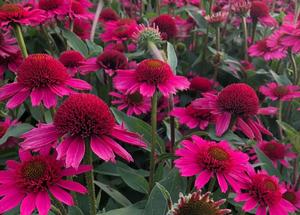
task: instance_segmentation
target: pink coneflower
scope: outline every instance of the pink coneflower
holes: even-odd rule
[[[125,94],[125,92],[118,93],[116,92],[111,92],[110,95],[114,97],[115,101],[114,99],[111,103],[118,106],[118,110],[122,110],[127,109],[127,115],[134,115],[132,114],[139,115],[148,113],[151,109],[151,99],[142,95],[138,92],[137,92],[130,94]]]
[[[200,130],[205,130],[209,124],[209,123],[212,119],[212,115],[211,115],[209,110],[201,109],[203,110],[196,110],[191,104],[184,108],[177,107],[169,114],[171,115],[177,118],[178,118],[180,124],[183,124],[187,126],[192,129],[199,127]]]
[[[246,72],[249,71],[254,71],[255,69],[255,67],[250,61],[244,60],[239,63],[241,63],[241,67],[242,71]]]
[[[7,57],[1,57],[0,55],[0,79],[3,79],[4,73],[7,69],[8,70],[12,72],[16,73],[18,67],[22,64],[23,60],[22,53],[21,55],[20,49],[18,52]]]
[[[217,12],[210,15],[206,15],[205,18],[206,21],[211,24],[215,25],[219,25],[226,21],[228,16],[228,12],[224,11],[219,11],[221,12]]]
[[[248,52],[251,57],[261,57],[265,60],[267,61],[274,60],[279,60],[284,58],[287,56],[287,52],[285,48],[279,48],[281,47],[276,48],[272,48],[268,46],[267,42],[267,38],[264,39],[259,41],[255,44],[249,47]]]
[[[177,28],[175,20],[173,17],[167,14],[162,14],[154,19],[152,23],[153,26],[158,27],[158,28],[161,33],[162,37],[164,40],[168,40],[176,37],[177,33]]]
[[[153,96],[154,92],[158,89],[164,96],[168,96],[171,94],[175,94],[177,90],[183,90],[189,88],[189,82],[186,78],[182,76],[178,76],[174,75],[170,66],[166,63],[162,61],[155,59],[148,59],[143,61],[139,64],[135,70],[119,70],[114,80],[114,84],[117,89],[122,90],[126,90],[126,93],[133,93],[138,91],[144,96],[149,97]]]
[[[197,91],[203,93],[213,91],[213,87],[214,83],[213,80],[208,79],[204,77],[198,76],[194,76],[190,81],[190,90],[195,91]]]
[[[0,88],[0,102],[9,98],[8,103],[7,102],[6,107],[11,109],[17,107],[25,101],[27,97],[31,97],[32,106],[38,106],[42,102],[47,109],[56,105],[57,101],[56,96],[61,96],[68,95],[74,91],[69,88],[70,87],[81,90],[88,90],[92,88],[88,83],[82,80],[71,78],[66,69],[60,62],[49,55],[45,54],[32,54],[24,60],[17,72],[18,74],[16,82],[8,84]]]
[[[33,155],[28,151],[19,152],[20,162],[13,160],[7,161],[7,170],[0,170],[0,187],[2,192],[0,194],[0,213],[4,213],[16,207],[21,203],[20,208],[20,214],[32,214],[36,208],[40,215],[45,215],[49,213],[51,206],[51,199],[50,195],[60,202],[70,206],[74,205],[73,196],[66,191],[72,191],[83,194],[87,192],[86,188],[78,182],[67,180],[67,177],[83,173],[88,171],[92,168],[89,166],[81,166],[76,170],[69,168],[65,168],[63,162],[56,160],[55,154],[51,155],[44,150],[38,155],[31,156]]]
[[[276,84],[278,83],[272,82],[264,86],[261,86],[260,89],[259,89],[262,94],[274,101],[278,100],[283,101],[290,101],[296,98],[300,98],[300,87],[296,85],[285,85],[287,86],[281,85]]]
[[[288,158],[292,159],[297,157],[297,154],[291,151],[292,145],[290,144],[283,144],[278,142],[274,140],[270,140],[272,141],[263,141],[259,142],[258,146],[263,153],[272,161],[274,166],[277,167],[279,162],[284,166],[288,168],[290,166],[287,160]]]
[[[105,30],[100,36],[100,37],[104,42],[108,42],[113,41],[120,42],[125,41],[132,38],[133,33],[136,31],[137,25],[136,21],[133,19],[128,18],[124,18],[116,21],[107,22],[105,25]]]
[[[53,124],[43,125],[24,134],[25,141],[21,144],[21,148],[28,149],[40,150],[47,146],[55,146],[58,153],[58,159],[64,158],[66,162],[66,167],[72,167],[77,168],[82,160],[85,153],[85,147],[91,147],[92,151],[99,157],[105,161],[110,161],[115,162],[115,154],[116,154],[128,161],[133,161],[133,159],[129,153],[114,140],[116,139],[140,147],[145,147],[145,143],[142,141],[140,136],[134,133],[129,132],[122,126],[116,124],[113,116],[108,106],[99,98],[91,94],[73,94],[59,107],[55,115]],[[57,141],[63,136],[63,139],[61,143],[57,145]]]
[[[83,0],[71,0],[70,12],[69,15],[72,19],[76,18],[79,19],[88,20],[92,20],[94,16],[94,14],[89,11],[89,7],[93,6],[92,5],[89,1]]]
[[[119,16],[116,12],[116,11],[111,8],[104,8],[101,12],[99,19],[100,22],[105,23],[109,21],[117,21],[119,18]]]
[[[284,29],[281,37],[281,42],[282,46],[289,48],[291,48],[291,51],[294,53],[298,54],[300,51],[300,32],[299,25],[296,29],[295,26],[291,26],[287,25]]]
[[[235,150],[234,151],[226,141],[222,141],[218,143],[211,141],[205,140],[200,137],[193,135],[190,140],[186,140],[182,141],[183,148],[176,150],[176,155],[180,157],[180,158],[174,161],[176,166],[179,170],[182,176],[188,177],[198,175],[195,184],[196,188],[200,189],[206,185],[212,177],[216,177],[222,192],[226,192],[228,189],[228,184],[236,191],[238,191],[240,183],[244,180],[245,176],[245,172],[247,172],[249,167],[248,160],[248,156],[240,151]]]
[[[177,32],[175,36],[180,39],[183,40],[191,36],[190,33],[192,29],[195,25],[195,24],[188,19],[184,19],[179,16],[176,16],[175,19],[175,21]]]
[[[92,26],[90,22],[91,21],[79,19],[75,19],[74,22],[73,32],[83,40],[89,39],[90,37],[90,33]],[[68,27],[70,27],[70,24],[67,23]]]
[[[186,196],[184,196],[181,192],[179,195],[180,199],[179,200],[176,204],[172,206],[172,209],[166,214],[169,215],[221,215],[228,214],[232,211],[229,209],[221,209],[220,206],[224,204],[226,200],[225,199],[217,200],[219,201],[214,201],[211,196],[213,195],[209,192],[202,194],[200,189],[200,191],[194,192]]]
[[[255,92],[249,85],[242,83],[235,83],[237,84],[232,84],[226,87],[217,95],[210,93],[204,93],[203,95],[204,97],[196,100],[193,102],[195,109],[210,109],[212,114],[216,117],[216,135],[221,136],[228,130],[231,122],[233,123],[234,129],[237,129],[243,132],[247,137],[251,139],[255,138],[262,141],[262,133],[272,136],[272,133],[267,130],[259,120],[257,117],[258,114],[262,114],[266,115],[271,114],[275,114],[276,109],[270,107],[268,108],[259,108],[259,100]]]
[[[124,52],[126,51],[126,48],[124,44],[120,43],[111,43],[107,44],[104,48],[104,51],[109,50],[115,50],[123,53]]]
[[[267,26],[272,27],[277,25],[278,24],[276,20],[270,14],[269,9],[266,3],[262,1],[253,1],[251,7],[250,12],[250,16],[253,20],[253,21],[257,23],[258,22],[265,26]]]
[[[267,210],[269,215],[276,215],[280,214],[284,215],[288,215],[289,212],[293,212],[295,210],[293,206],[290,202],[283,198],[283,194],[285,191],[284,187],[280,184],[278,178],[274,176],[270,176],[265,172],[254,173],[254,169],[252,172],[249,172],[249,177],[247,180],[245,179],[243,187],[242,192],[239,192],[235,198],[235,202],[246,202],[243,207],[244,211],[248,212],[257,207],[256,214],[261,215],[267,215]]]
[[[283,198],[291,203],[296,209],[298,212],[300,209],[300,190],[295,190],[297,189],[290,185],[285,184],[287,185],[285,185],[286,190],[283,194]]]
[[[86,59],[84,57],[80,52],[73,50],[69,50],[62,52],[60,55],[59,60],[67,69],[68,73],[72,76],[80,72],[79,67],[84,63]]]
[[[25,7],[20,4],[3,4],[0,8],[0,26],[2,27],[6,27],[9,25],[15,24],[26,25],[34,26],[39,24],[44,21],[45,17],[45,15],[43,11],[38,9],[33,9],[26,7]]]
[[[81,72],[87,73],[97,71],[103,68],[105,72],[111,76],[114,75],[115,71],[119,69],[126,69],[128,64],[127,58],[123,53],[116,50],[111,50],[105,49],[97,58],[95,57],[88,59],[80,68]]]
[[[13,54],[16,54],[19,50],[18,46],[16,44],[16,39],[12,37],[11,36],[9,31],[5,32],[1,32],[0,30],[0,59],[1,57],[3,58],[8,57]]]

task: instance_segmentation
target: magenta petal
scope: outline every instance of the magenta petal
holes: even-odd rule
[[[266,209],[265,207],[258,207],[257,212],[256,210],[256,215],[266,215],[267,214]]]
[[[72,87],[73,88],[81,90],[90,90],[92,88],[90,84],[85,81],[84,81],[80,79],[70,78],[72,79],[68,79],[66,82],[67,85]]]
[[[22,195],[8,195],[6,196],[0,200],[0,214],[4,213],[14,208],[20,203],[24,196]]]
[[[19,92],[23,89],[23,85],[22,87],[19,83],[10,83],[12,84],[7,84],[0,88],[0,100],[4,100],[15,94]]]
[[[61,180],[56,184],[63,188],[69,190],[74,191],[79,193],[84,194],[88,191],[87,190],[84,186],[79,183],[73,181]]]
[[[32,106],[36,106],[40,105],[41,102],[44,96],[44,91],[42,89],[38,88],[37,89],[33,89],[30,95],[31,99]]]
[[[72,196],[67,192],[57,186],[53,186],[49,188],[50,192],[52,193],[55,198],[64,203],[67,205],[71,206],[75,204],[74,203]]]
[[[200,173],[195,182],[195,186],[199,189],[200,189],[206,185],[212,176],[212,173],[207,171],[204,171]]]
[[[42,191],[37,194],[35,204],[38,210],[39,214],[40,215],[48,215],[49,211],[51,207],[51,201],[49,196],[47,192],[48,191]]]
[[[92,170],[92,166],[88,165],[80,165],[77,169],[71,168],[67,168],[63,170],[62,170],[61,174],[64,176],[70,176],[84,173]]]
[[[115,156],[109,144],[103,139],[97,136],[93,136],[91,139],[91,148],[94,153],[99,157],[105,161],[115,161]]]
[[[253,199],[251,197],[249,200],[248,198],[248,202],[247,200],[243,207],[243,210],[248,212],[249,211],[250,211],[256,207],[257,203],[258,202]]]
[[[102,138],[109,144],[113,151],[121,157],[128,161],[133,161],[133,159],[131,155],[120,145],[112,139],[108,137],[106,137],[106,136]]]
[[[56,106],[57,101],[56,99],[56,95],[49,89],[45,89],[44,92],[43,102],[45,107],[48,109],[50,109],[52,107]]]
[[[84,140],[80,137],[76,137],[78,138],[74,138],[74,139],[71,143],[66,153],[66,165],[67,169],[69,167],[79,168],[78,167],[83,158],[85,151],[85,145]]]
[[[226,193],[226,192],[228,188],[227,182],[226,181],[223,175],[218,173],[217,176],[218,182],[220,186],[222,192],[225,193]]]
[[[12,109],[22,104],[30,94],[30,90],[28,89],[23,89],[15,95],[10,99],[9,100],[6,105],[6,106],[8,109]]]
[[[250,139],[253,139],[254,137],[254,132],[253,134],[252,130],[242,118],[238,117],[237,119],[237,123],[236,124],[239,129]]]
[[[216,127],[216,135],[218,136],[222,136],[227,129],[228,129],[231,119],[231,114],[229,112],[225,112],[217,118]]]
[[[23,200],[21,204],[20,210],[21,214],[22,215],[31,215],[35,208],[36,195],[32,193],[29,193]]]
[[[57,159],[59,160],[64,157],[65,157],[66,154],[69,147],[71,143],[74,139],[75,138],[69,137],[65,138],[56,148],[57,154]]]

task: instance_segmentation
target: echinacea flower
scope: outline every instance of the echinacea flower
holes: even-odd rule
[[[65,168],[63,161],[56,160],[55,154],[50,155],[48,151],[44,150],[38,155],[33,155],[28,151],[19,151],[20,162],[13,160],[9,160],[6,162],[7,170],[0,170],[0,190],[1,188],[0,197],[0,214],[4,213],[16,207],[20,204],[20,215],[29,215],[33,213],[36,208],[39,215],[46,215],[49,213],[51,206],[51,201],[50,194],[58,201],[70,206],[74,206],[74,201],[72,195],[67,191],[71,191],[83,194],[87,192],[86,188],[78,182],[67,180],[67,177],[83,173],[89,171],[92,167],[85,165],[79,166],[77,170],[70,168]]]
[[[285,184],[286,191],[283,194],[283,198],[290,202],[297,210],[298,211],[300,211],[300,190],[298,190],[294,187],[290,185]]]
[[[244,184],[242,190],[236,196],[234,200],[237,202],[245,202],[243,210],[249,213],[252,209],[257,208],[256,213],[258,215],[279,215],[277,214],[287,215],[295,210],[295,209],[291,203],[282,197],[285,191],[286,191],[283,185],[279,184],[279,180],[277,177],[268,175],[266,172],[255,173],[254,170],[251,172],[249,172],[249,178],[244,180]]]
[[[292,145],[290,144],[282,144],[275,140],[270,140],[272,141],[262,141],[257,145],[262,152],[272,161],[274,166],[277,167],[279,162],[284,166],[287,168],[290,166],[287,159],[289,159],[287,158],[293,159],[297,157],[297,154],[291,151]]]
[[[256,24],[258,22],[261,24],[265,26],[272,27],[276,26],[278,24],[276,20],[270,14],[268,6],[264,1],[252,1],[250,11],[250,16]]]
[[[176,155],[180,157],[174,161],[175,165],[179,170],[182,176],[188,177],[197,175],[195,183],[196,188],[200,189],[206,185],[212,177],[216,177],[222,192],[226,192],[228,189],[228,184],[236,191],[240,189],[240,184],[246,176],[245,173],[249,170],[248,157],[246,154],[236,150],[233,150],[227,141],[216,142],[205,140],[200,137],[193,135],[190,140],[186,140],[182,141],[182,148],[176,150]]]
[[[4,58],[8,57],[13,54],[16,54],[19,50],[18,46],[16,44],[16,39],[12,37],[11,36],[9,31],[5,32],[1,32],[0,30],[0,58]]]
[[[238,0],[234,2],[233,2],[231,6],[231,10],[236,14],[240,16],[246,16],[250,10],[251,6],[251,3],[247,0]]]
[[[101,12],[99,17],[99,21],[103,23],[105,23],[111,21],[117,21],[119,19],[119,15],[116,12],[116,11],[111,8],[104,8]]]
[[[73,50],[68,50],[66,51],[65,51],[60,54],[59,61],[67,68],[67,72],[72,76],[73,76],[81,71],[80,70],[79,67],[84,63],[86,59],[84,57],[80,52]]]
[[[127,58],[123,53],[116,50],[110,49],[111,50],[107,49],[97,57],[93,57],[84,62],[80,68],[80,70],[84,73],[94,72],[99,70],[103,68],[105,72],[111,76],[114,75],[115,71],[121,69],[126,69],[128,64]]]
[[[202,109],[200,110],[194,108],[192,104],[191,104],[186,107],[182,108],[183,107],[175,107],[170,114],[170,115],[175,117],[178,118],[180,124],[184,124],[190,128],[193,129],[197,127],[201,130],[205,130],[209,124],[212,119],[212,115],[211,115],[209,110]]]
[[[229,128],[231,122],[235,129],[242,131],[248,138],[262,140],[262,133],[272,136],[272,133],[266,129],[257,117],[258,114],[271,115],[276,113],[277,109],[272,107],[264,108],[259,108],[259,100],[256,93],[249,85],[242,83],[235,83],[227,86],[217,95],[210,93],[204,93],[202,98],[198,99],[193,102],[195,109],[210,109],[212,114],[216,117],[216,136],[222,136]]]
[[[119,90],[126,90],[126,93],[140,92],[143,96],[150,97],[154,94],[157,89],[165,96],[169,96],[171,94],[175,94],[177,90],[183,90],[189,88],[189,82],[186,78],[182,76],[178,76],[174,75],[170,66],[166,63],[162,61],[155,59],[147,59],[138,64],[136,70],[118,70],[117,74],[114,79],[114,86]]]
[[[213,91],[213,87],[214,83],[213,80],[208,79],[204,77],[198,76],[194,76],[190,81],[190,90],[195,91],[197,91],[203,93]]]
[[[70,8],[69,17],[72,19],[77,19],[88,20],[92,20],[94,16],[94,14],[89,11],[89,6],[90,8],[93,4],[87,0],[71,0],[71,4]]]
[[[14,73],[16,73],[18,67],[22,64],[23,60],[23,58],[20,50],[16,53],[6,57],[1,57],[0,55],[0,79],[3,79],[5,71],[8,70]]]
[[[4,27],[8,27],[8,25],[16,24],[34,26],[39,24],[43,22],[45,18],[44,12],[41,10],[37,9],[33,9],[26,7],[21,4],[3,4],[0,8],[0,26]]]
[[[206,15],[205,18],[205,20],[209,23],[213,25],[217,25],[217,26],[225,22],[228,16],[228,12],[222,11],[218,12],[217,12],[210,15]]]
[[[223,209],[219,207],[224,204],[226,200],[225,199],[217,200],[219,201],[214,201],[211,196],[212,194],[209,192],[202,194],[200,189],[200,191],[195,192],[188,194],[190,195],[184,196],[181,192],[179,195],[179,202],[172,206],[172,209],[168,211],[167,215],[223,215],[228,214],[232,211],[229,209]]]
[[[32,106],[39,106],[42,101],[46,108],[50,108],[56,106],[57,100],[56,96],[61,96],[68,95],[74,91],[68,87],[70,87],[81,90],[88,90],[92,88],[88,83],[82,80],[73,78],[67,73],[67,69],[57,60],[51,56],[46,54],[32,54],[25,59],[18,69],[17,74],[18,74],[15,82],[7,84],[0,88],[0,101],[10,98],[5,106],[11,109],[21,105],[30,95]]]
[[[262,94],[274,101],[278,100],[283,101],[290,101],[297,98],[300,98],[300,87],[296,85],[280,85],[274,82],[271,82],[264,86],[261,86],[260,89],[259,89]]]
[[[162,37],[164,40],[168,40],[176,37],[177,33],[177,27],[174,18],[168,14],[162,14],[154,19],[152,23],[153,26],[158,28],[161,33]]]
[[[76,19],[76,18],[74,19],[73,32],[83,40],[89,39],[90,37],[90,33],[92,26],[90,22],[90,21],[82,19]],[[70,27],[70,25],[71,24],[67,23],[67,26]]]
[[[134,115],[132,114],[139,115],[144,114],[150,112],[151,108],[151,99],[142,95],[138,92],[133,93],[131,94],[127,94],[124,92],[119,92],[121,93],[115,92],[111,92],[110,95],[114,97],[114,98],[111,103],[118,106],[118,110],[122,110],[127,109],[127,115]]]
[[[94,95],[90,94],[73,94],[59,107],[54,117],[54,123],[50,124],[42,125],[24,134],[25,141],[20,146],[25,149],[42,150],[44,147],[51,146],[55,147],[58,154],[58,159],[65,159],[66,167],[72,167],[77,168],[82,160],[85,153],[85,148],[89,146],[96,155],[105,161],[115,162],[115,154],[116,154],[128,161],[133,161],[132,156],[122,147],[114,139],[136,146],[145,147],[145,143],[142,141],[140,136],[134,133],[128,131],[122,126],[116,124],[113,116],[109,108],[101,99]],[[57,143],[61,137],[63,139],[57,146]]]
[[[163,38],[161,34],[161,33],[157,27],[154,27],[146,26],[142,24],[140,24],[135,31],[132,36],[134,42],[138,44],[138,47],[144,49],[144,50],[148,50],[148,46],[149,42],[151,42],[155,44],[156,46],[160,46],[162,42]]]

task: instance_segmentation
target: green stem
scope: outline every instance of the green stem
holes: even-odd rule
[[[244,60],[248,61],[248,37],[247,22],[246,17],[244,17],[243,16],[242,21],[244,36]]]
[[[85,173],[86,184],[87,184],[88,189],[89,201],[90,215],[96,215],[96,199],[95,192],[94,177],[93,170],[90,171]],[[93,166],[93,161],[92,154],[89,142],[90,141],[86,140],[86,151],[84,161],[85,159],[85,164]]]
[[[21,26],[18,24],[14,24],[13,26],[16,38],[18,42],[18,44],[21,50],[21,52],[24,58],[28,57],[28,54],[26,46],[22,32]]]
[[[170,116],[170,140],[171,144],[170,149],[170,153],[172,154],[174,153],[175,141],[175,118],[172,116]],[[170,95],[169,100],[169,111],[170,113],[173,109],[174,107],[174,99],[173,95]]]
[[[257,21],[254,21],[253,24],[252,33],[251,44],[254,44],[255,40],[255,37],[257,25]]]
[[[158,97],[157,92],[155,92],[152,98],[152,102],[151,119],[151,128],[152,126],[151,135],[152,136],[151,143],[151,148],[150,163],[150,167],[149,184],[149,195],[154,185],[154,181],[155,165],[155,148],[156,144],[157,126],[157,105]]]
[[[279,101],[278,114],[278,120],[280,124],[279,125],[279,131],[280,137],[282,140],[283,136],[283,133],[281,125],[282,120],[283,106],[283,102],[281,101]]]
[[[62,215],[62,212],[56,207],[52,205],[51,207],[51,211],[56,215]]]
[[[220,26],[216,27],[216,49],[218,53],[220,50],[221,43],[220,32],[220,27],[218,27]]]
[[[216,52],[217,50],[216,57],[218,59],[213,60],[215,61],[213,67],[214,65],[214,71],[213,80],[215,80],[216,81],[218,76],[219,68],[218,69],[219,65],[220,49],[221,44],[220,40],[221,42],[220,33],[220,27],[218,27],[220,26],[216,27]]]
[[[162,61],[166,61],[165,60],[163,57],[161,52],[153,42],[149,41],[148,44],[148,49],[153,58],[158,59]]]
[[[212,194],[213,190],[216,180],[215,178],[212,178],[209,184],[208,188],[208,192],[211,192]]]
[[[59,211],[59,213],[57,214],[63,215],[67,215],[67,212],[65,208],[61,202],[59,201],[54,197],[52,197],[55,206],[51,206],[53,207],[51,208],[57,212]]]
[[[297,65],[296,61],[293,54],[291,53],[289,53],[289,57],[292,65],[293,74],[294,78],[293,83],[297,85],[299,81],[299,77]]]

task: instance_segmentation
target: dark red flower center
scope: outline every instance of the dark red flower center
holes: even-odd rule
[[[176,24],[174,20],[171,16],[167,14],[163,14],[163,15],[158,16],[153,22],[154,25],[158,27],[160,32],[162,33],[163,39],[170,39],[175,37],[177,33],[177,29]]]
[[[288,94],[289,94],[290,91],[289,91],[288,87],[284,86],[280,86],[276,87],[273,91],[273,93],[275,96],[280,98]]]
[[[168,64],[162,61],[154,59],[148,59],[143,61],[137,66],[136,71],[136,75],[137,81],[141,82],[145,82],[152,85],[164,84],[167,81],[173,76],[172,70]]]
[[[94,95],[90,94],[74,94],[67,99],[58,109],[56,115],[54,119],[54,124],[58,132],[63,135],[68,134],[72,136],[80,136],[83,138],[87,138],[93,135],[109,135],[115,125],[115,121],[113,116],[109,108],[101,99]]]
[[[264,2],[260,1],[253,1],[250,9],[250,14],[251,18],[256,19],[269,16],[269,9],[268,7]]]
[[[54,10],[58,8],[62,5],[63,5],[64,1],[65,0],[40,0],[39,3],[39,8],[40,8],[47,11]]]
[[[21,84],[31,89],[34,88],[42,88],[51,86],[55,85],[59,85],[63,83],[67,80],[69,76],[64,65],[54,58],[49,55],[45,54],[32,54],[24,60],[24,61],[18,69],[17,81]]]
[[[109,21],[115,21],[119,19],[117,18],[119,18],[117,14],[113,9],[109,8],[106,8],[102,10],[100,15],[100,19],[106,22]]]
[[[202,77],[196,77],[191,80],[191,82],[190,89],[199,91],[203,92],[207,92],[207,91],[211,90],[212,86],[212,84],[210,80],[206,78]]]
[[[128,94],[126,98],[127,103],[130,105],[138,105],[142,103],[144,99],[143,100],[143,96],[138,92],[136,92],[132,94]]]
[[[186,202],[179,206],[179,208],[177,211],[176,215],[216,215],[220,214],[220,210],[219,210],[217,205],[212,201],[206,201],[206,199],[194,200],[193,201],[192,199],[187,202]]]
[[[209,148],[208,153],[212,158],[218,161],[225,161],[229,159],[229,156],[227,152],[223,149],[217,146],[214,146]]]
[[[267,143],[263,145],[262,145],[261,149],[267,156],[268,157],[272,160],[277,160],[284,159],[285,152],[285,148],[284,145],[279,143],[275,141],[271,141]]]
[[[68,68],[72,68],[80,66],[80,62],[84,61],[85,58],[84,58],[80,52],[72,50],[68,50],[70,51],[66,51],[61,54],[59,60],[64,66]]]
[[[71,6],[72,11],[76,14],[84,14],[85,12],[85,8],[80,4],[81,3],[75,0],[73,0]]]
[[[249,85],[241,83],[237,83],[239,84],[232,84],[224,88],[220,93],[217,100],[217,104],[219,108],[223,111],[229,112],[238,116],[245,116],[245,117],[254,115],[257,113],[259,106],[259,100],[256,93],[255,92]]]
[[[34,156],[29,160],[23,162],[19,170],[18,175],[17,183],[19,187],[23,188],[27,192],[37,192],[46,190],[53,184],[59,181],[61,177],[60,172],[60,166],[58,162],[51,157]]]
[[[0,7],[0,14],[4,14],[2,15],[7,19],[13,19],[22,18],[24,16],[25,12],[24,8],[20,5],[16,4],[5,4]]]
[[[99,64],[101,68],[106,69],[116,70],[119,69],[124,69],[127,67],[128,63],[126,56],[122,53],[116,50],[105,50],[97,59],[97,63]]]
[[[295,204],[297,203],[297,197],[294,191],[287,191],[283,194],[283,198],[290,202],[290,203]]]

